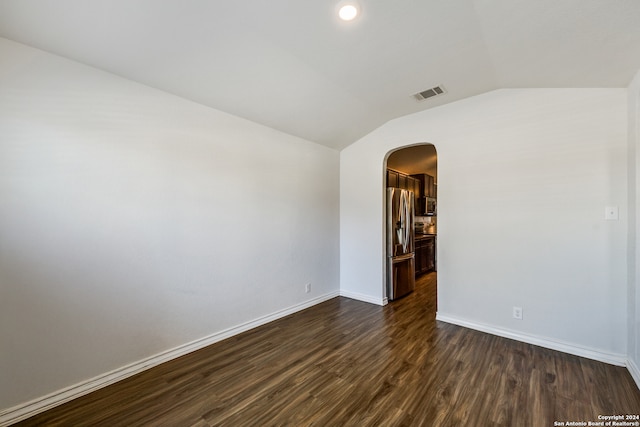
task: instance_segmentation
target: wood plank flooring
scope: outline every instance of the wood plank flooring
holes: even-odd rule
[[[415,292],[402,299],[382,307],[340,297],[242,334],[149,370],[17,424],[21,426],[451,426],[553,426],[556,421],[598,421],[598,415],[640,414],[640,393],[626,369],[597,362],[435,321],[436,273],[420,277]]]

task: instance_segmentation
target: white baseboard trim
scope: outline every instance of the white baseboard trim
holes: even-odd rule
[[[340,296],[361,301],[369,303],[383,306],[387,304],[386,298],[379,298],[364,294],[357,293],[349,291],[344,290],[340,290]]]
[[[640,370],[636,364],[632,359],[627,359],[627,368],[635,382],[638,388],[640,389]]]
[[[436,320],[461,326],[498,336],[535,345],[594,360],[618,366],[627,366],[627,359],[626,355],[605,352],[595,349],[587,348],[570,343],[532,335],[479,323],[447,314],[437,313]]]
[[[182,356],[233,336],[318,304],[338,296],[339,292],[335,291],[256,319],[160,353],[82,382],[19,405],[0,411],[0,427],[5,427],[102,388],[156,366],[168,361]]]

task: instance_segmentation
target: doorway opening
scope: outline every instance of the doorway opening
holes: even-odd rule
[[[437,271],[437,158],[437,152],[434,144],[424,143],[397,149],[387,154],[385,162],[385,241],[386,271],[384,294],[389,301],[397,300],[411,293],[424,282],[424,277],[428,274],[432,283]],[[411,210],[411,216],[406,215]]]

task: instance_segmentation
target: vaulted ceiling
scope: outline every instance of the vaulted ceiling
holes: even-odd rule
[[[362,14],[352,22],[340,22],[336,16],[337,0],[255,0],[233,1],[209,0],[0,0],[0,36],[33,46],[333,148],[343,148],[390,119],[500,88],[579,87],[626,87],[640,67],[640,0],[358,0]],[[437,85],[445,87],[446,94],[419,102],[411,95]]]

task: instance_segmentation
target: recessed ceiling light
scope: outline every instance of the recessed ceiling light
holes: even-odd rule
[[[338,14],[341,19],[345,21],[350,21],[354,19],[358,14],[358,9],[355,4],[350,3],[346,4],[345,4],[339,8]]]

